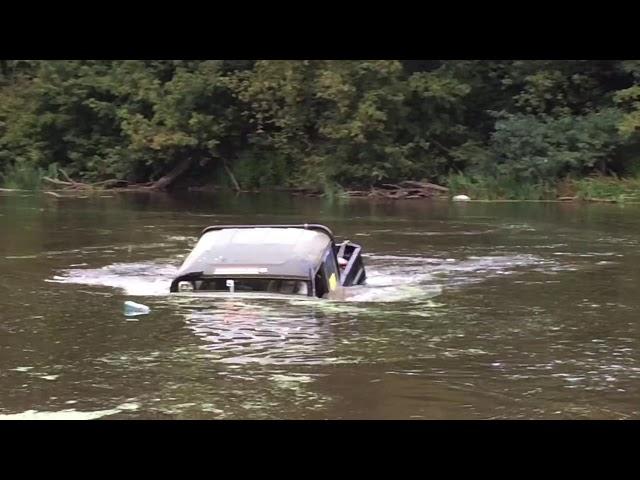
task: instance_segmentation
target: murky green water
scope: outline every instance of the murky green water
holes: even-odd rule
[[[353,201],[345,203],[286,196],[212,196],[116,195],[106,198],[59,199],[43,195],[0,194],[0,418],[242,418],[343,419],[638,418],[640,414],[640,273],[639,260],[640,208],[631,206],[550,204],[456,204],[416,201],[382,204]],[[364,244],[369,282],[350,302],[269,298],[178,298],[167,295],[169,280],[205,225],[224,223],[296,223],[313,221],[328,224],[338,236]],[[151,314],[128,319],[122,314],[125,299],[151,306]]]

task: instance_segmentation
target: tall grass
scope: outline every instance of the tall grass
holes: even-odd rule
[[[516,180],[508,177],[500,178],[485,176],[467,176],[463,174],[456,174],[448,177],[447,183],[452,195],[465,194],[473,199],[494,200],[550,200],[562,197],[573,197],[579,200],[602,200],[620,202],[635,202],[640,201],[640,177],[630,178],[621,178],[614,176],[600,176],[577,179],[567,179],[553,183],[535,184]]]
[[[32,165],[28,163],[16,163],[7,167],[4,172],[0,173],[0,184],[5,188],[31,190],[39,190],[42,186],[42,181],[43,177],[48,176],[53,178],[57,178],[57,168],[55,164],[51,164],[47,170]]]
[[[469,176],[462,174],[451,174],[446,181],[452,195],[466,194],[473,199],[500,200],[540,200],[556,198],[557,194],[555,185],[548,183],[537,184],[520,181],[511,177],[493,177],[480,175],[476,176]]]
[[[587,200],[610,200],[620,202],[635,202],[640,201],[640,177],[636,178],[623,178],[599,176],[573,180],[567,184],[577,198]]]

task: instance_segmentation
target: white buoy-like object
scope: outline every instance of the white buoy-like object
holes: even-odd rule
[[[150,308],[145,305],[130,301],[124,301],[124,315],[129,316],[141,315],[150,313]]]
[[[470,197],[466,195],[457,195],[452,198],[453,201],[470,201]]]

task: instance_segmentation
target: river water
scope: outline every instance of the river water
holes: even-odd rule
[[[363,200],[337,201],[281,195],[117,194],[86,198],[59,198],[33,193],[0,193],[0,419],[26,418],[189,419],[617,419],[640,418],[640,210],[639,206],[583,205],[564,203],[454,203],[422,200],[374,203]],[[369,282],[348,301],[262,297],[183,298],[167,295],[170,279],[206,225],[234,223],[296,223],[315,222],[327,224],[337,236],[363,244]],[[151,314],[126,318],[122,306],[127,299],[150,306]]]

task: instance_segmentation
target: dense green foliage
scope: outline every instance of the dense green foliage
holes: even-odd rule
[[[187,160],[188,164],[181,181],[228,184],[230,170],[244,189],[277,186],[328,189],[343,187],[363,188],[412,178],[450,184],[459,191],[484,189],[494,196],[544,196],[559,180],[599,175],[636,176],[640,171],[640,61],[218,61],[0,61],[0,182],[10,186],[37,187],[41,176],[61,169],[74,179],[91,182],[114,178],[138,182],[156,180]]]

